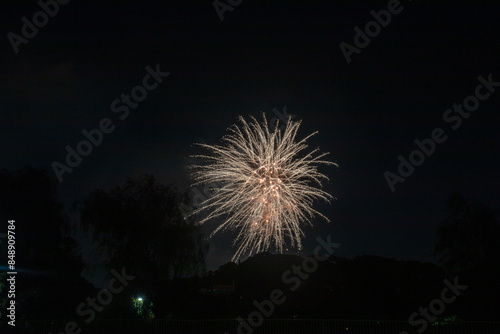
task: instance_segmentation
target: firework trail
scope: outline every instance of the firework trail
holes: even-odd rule
[[[314,132],[297,143],[295,138],[300,124],[289,119],[283,132],[276,124],[274,131],[270,130],[264,113],[261,125],[253,116],[248,123],[243,117],[238,117],[242,126],[234,125],[227,130],[231,133],[222,138],[224,145],[196,144],[210,151],[211,155],[195,155],[191,157],[204,159],[207,164],[191,166],[195,169],[193,176],[196,184],[220,185],[211,189],[213,195],[202,203],[200,208],[194,211],[194,215],[205,211],[206,215],[198,222],[202,224],[217,217],[223,217],[225,221],[212,232],[211,237],[220,230],[237,230],[237,235],[233,242],[238,248],[231,261],[235,261],[248,250],[250,254],[266,250],[273,246],[281,253],[286,245],[286,240],[290,240],[291,246],[301,249],[301,239],[304,234],[300,224],[307,223],[312,225],[311,220],[315,215],[330,220],[312,207],[314,200],[321,199],[329,203],[333,196],[320,189],[323,181],[329,179],[317,170],[319,164],[337,165],[323,159],[328,153],[320,154],[318,148],[308,153],[303,152],[308,146],[305,141],[318,132]]]

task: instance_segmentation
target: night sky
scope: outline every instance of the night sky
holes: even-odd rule
[[[59,188],[60,200],[67,205],[84,200],[94,188],[108,189],[144,173],[155,175],[161,182],[175,184],[180,191],[190,186],[189,156],[200,152],[193,142],[217,143],[239,116],[276,117],[273,109],[302,121],[299,138],[319,130],[309,141],[310,147],[327,151],[339,167],[320,167],[331,180],[324,188],[337,198],[331,205],[320,203],[316,207],[332,221],[315,220],[314,227],[305,227],[305,254],[311,251],[317,236],[332,235],[332,240],[341,244],[336,255],[350,257],[367,254],[406,260],[433,261],[432,251],[436,238],[436,228],[446,215],[446,203],[453,190],[487,205],[500,214],[499,200],[500,140],[500,83],[479,90],[481,94],[491,93],[459,124],[442,119],[445,112],[476,92],[480,76],[500,82],[499,7],[473,2],[402,1],[388,24],[347,60],[340,46],[343,41],[355,48],[355,26],[364,31],[366,23],[375,20],[370,12],[386,9],[390,1],[289,1],[243,1],[231,11],[224,11],[222,22],[211,1],[88,2],[74,0],[60,6],[58,13],[15,51],[7,34],[22,35],[23,15],[31,21],[40,8],[36,1],[13,1],[1,4],[0,139],[0,168],[12,171],[27,165],[47,170],[56,180],[52,162],[65,163],[67,145],[74,147],[85,138],[81,131],[97,128],[103,118],[109,118],[115,127],[71,173],[64,173]],[[396,183],[392,192],[383,174],[387,171],[397,174],[400,155],[407,159],[417,147],[414,141],[428,139],[435,128],[442,128],[446,137],[404,183]],[[157,66],[169,74],[123,119],[111,109],[113,101],[142,83],[148,66],[154,70]],[[232,235],[222,234],[212,239],[207,260],[209,270],[228,262],[236,249],[230,245]],[[212,223],[205,226],[208,233],[216,226]],[[456,118],[459,113],[453,111],[447,116]]]

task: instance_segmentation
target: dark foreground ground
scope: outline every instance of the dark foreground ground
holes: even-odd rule
[[[157,334],[169,333],[190,334],[204,333],[223,334],[249,333],[264,334],[281,334],[348,333],[379,334],[392,333],[399,334],[416,333],[423,328],[422,322],[413,327],[406,321],[351,320],[306,320],[278,319],[268,320],[259,325],[257,317],[254,323],[256,327],[241,325],[235,319],[205,320],[154,320],[150,321],[142,320],[97,320],[89,324],[70,324],[64,320],[51,321],[16,322],[16,327],[9,326],[5,323],[1,323],[1,333],[7,333],[90,334],[112,333],[121,334]],[[427,334],[462,333],[495,334],[500,332],[500,322],[463,322],[445,323],[429,323],[423,332]]]

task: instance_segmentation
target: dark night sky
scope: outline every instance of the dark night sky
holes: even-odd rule
[[[61,201],[67,204],[85,199],[93,188],[107,189],[142,173],[153,174],[164,183],[175,183],[181,191],[189,186],[188,156],[197,152],[193,142],[216,143],[239,115],[260,117],[260,111],[272,116],[272,108],[283,109],[302,121],[300,138],[318,129],[309,145],[331,153],[331,159],[341,166],[321,169],[332,179],[325,189],[338,198],[332,205],[319,204],[318,208],[333,222],[316,221],[314,228],[306,227],[306,253],[314,246],[316,237],[331,234],[334,241],[342,243],[337,255],[350,256],[368,254],[405,259],[431,261],[436,228],[446,214],[446,201],[454,190],[489,206],[499,213],[499,119],[500,89],[487,98],[455,132],[443,119],[443,112],[473,93],[481,75],[500,82],[498,6],[474,2],[401,1],[403,12],[393,15],[390,23],[348,64],[339,47],[340,42],[353,43],[355,25],[362,28],[373,19],[369,11],[387,8],[387,1],[309,1],[244,1],[220,21],[211,1],[90,2],[74,0],[60,7],[59,13],[15,54],[7,36],[10,31],[20,35],[23,15],[30,19],[40,8],[36,1],[13,1],[0,7],[1,44],[0,99],[0,168],[12,170],[28,165],[45,169],[55,177],[51,167],[53,161],[64,162],[66,144],[74,147],[83,137],[82,130],[96,128],[102,118],[109,117],[116,127],[71,174],[64,174],[60,189]],[[416,147],[413,140],[428,138],[432,130],[443,127],[448,137],[403,184],[397,183],[395,192],[391,192],[383,176],[385,171],[397,172],[399,154],[407,157]],[[156,66],[171,74],[121,121],[110,109],[111,102],[142,82],[146,66]],[[230,235],[214,237],[207,261],[210,268],[215,268],[229,260],[235,249],[230,247]]]

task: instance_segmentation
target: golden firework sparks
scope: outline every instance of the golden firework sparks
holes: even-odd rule
[[[213,195],[202,203],[200,208],[194,211],[194,215],[205,211],[206,216],[198,222],[202,224],[217,217],[224,216],[224,222],[213,231],[210,236],[221,230],[237,230],[237,235],[233,243],[239,247],[231,260],[235,261],[248,250],[251,254],[269,249],[273,244],[278,252],[282,252],[289,238],[292,247],[301,248],[301,239],[304,234],[301,228],[302,223],[312,224],[311,219],[317,215],[329,221],[325,216],[313,208],[313,200],[322,199],[329,202],[332,196],[321,189],[322,181],[329,179],[317,170],[318,164],[337,165],[323,159],[328,153],[319,153],[319,148],[307,153],[303,153],[308,146],[306,142],[316,131],[300,141],[294,140],[301,122],[293,122],[289,119],[283,131],[277,127],[271,132],[264,114],[261,124],[252,116],[249,123],[242,117],[238,117],[242,126],[234,125],[228,129],[229,134],[222,138],[224,145],[196,144],[210,151],[211,155],[196,155],[192,157],[204,159],[206,164],[193,166],[195,184],[218,184],[223,186],[215,189]]]

